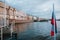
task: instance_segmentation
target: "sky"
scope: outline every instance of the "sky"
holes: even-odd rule
[[[57,19],[60,19],[60,0],[0,0],[0,1],[4,1],[2,2],[6,1],[4,2],[7,4],[17,9],[18,10],[20,10],[26,13],[27,14],[35,16],[42,18],[49,18],[47,19],[51,18],[53,7],[53,2],[54,4],[54,11]]]

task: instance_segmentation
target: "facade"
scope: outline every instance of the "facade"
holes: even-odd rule
[[[17,21],[20,21],[23,22],[26,21],[27,22],[27,20],[30,20],[31,17],[30,16],[27,16],[27,14],[22,11],[18,11],[14,8],[3,3],[3,2],[0,2],[0,17],[2,17],[2,15],[1,14],[4,14],[6,16],[7,19],[6,20],[9,20],[10,22],[13,20],[15,20],[17,22]],[[28,19],[28,17],[30,18]],[[11,21],[10,21],[11,20]]]

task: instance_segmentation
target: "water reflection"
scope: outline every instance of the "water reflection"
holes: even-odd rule
[[[53,38],[50,38],[50,36],[51,26],[50,21],[48,22],[37,22],[27,23],[15,24],[14,31],[15,32],[17,33],[17,39],[20,40],[51,40]],[[60,24],[59,26],[60,21],[57,22],[58,31],[59,31],[60,31],[60,26],[59,28]],[[58,35],[56,36],[59,36],[60,34],[59,32],[58,32]],[[56,37],[58,38],[59,38],[59,37]],[[8,37],[7,36],[7,38],[8,38]],[[14,40],[15,40],[15,39],[14,38]]]
[[[19,28],[17,29],[18,31],[18,39],[24,39],[25,38],[27,40],[28,38],[32,38],[40,36],[39,37],[42,35],[43,37],[42,38],[48,37],[50,35],[51,27],[50,21],[48,22],[38,22],[28,23],[22,24],[18,24],[18,27],[17,25],[15,26]],[[58,26],[58,31],[60,27]],[[58,25],[59,25],[60,22],[58,22]]]

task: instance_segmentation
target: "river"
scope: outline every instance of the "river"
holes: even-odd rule
[[[47,22],[31,22],[31,23],[22,23],[22,24],[17,24],[15,28],[17,30],[17,40],[51,40],[52,38],[50,38],[50,31],[51,31],[51,27],[53,26],[51,25],[50,21]],[[60,40],[59,34],[60,35],[60,21],[57,21],[57,30],[58,30],[57,37],[58,39],[57,40]],[[15,40],[14,38],[13,40]],[[17,28],[17,29],[16,28]]]
[[[41,40],[45,38],[44,37],[50,36],[50,33],[52,25],[51,25],[50,21],[46,22],[36,22],[23,24],[19,24],[18,28],[19,26],[18,35],[18,39],[21,40],[19,39],[23,40],[27,40],[31,39],[32,40],[31,38],[36,39],[36,38],[36,37],[40,36],[38,37],[42,36],[43,36]],[[57,21],[57,25],[58,35],[60,31],[60,23],[59,25],[60,21]],[[39,39],[37,38],[37,39],[37,40]],[[20,27],[20,25],[21,25],[21,26]]]

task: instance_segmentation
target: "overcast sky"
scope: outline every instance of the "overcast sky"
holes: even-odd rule
[[[5,0],[6,3],[11,6],[19,10],[21,10],[26,13],[32,15],[37,16],[43,18],[51,18],[52,11],[53,7],[53,2],[54,4],[55,11],[54,9],[55,13],[57,19],[60,18],[60,0],[52,0],[54,1],[50,0]],[[0,0],[1,1],[5,2],[4,1],[4,0]]]

